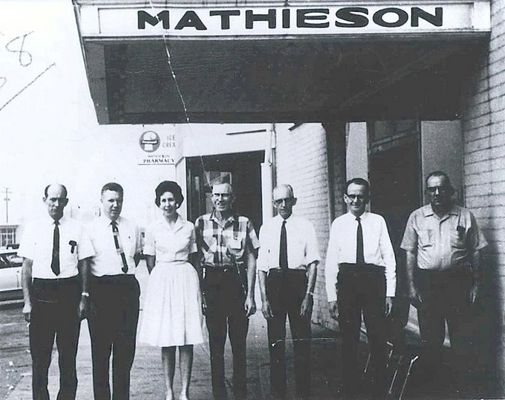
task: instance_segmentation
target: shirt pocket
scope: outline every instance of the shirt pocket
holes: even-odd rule
[[[455,230],[451,230],[451,235],[450,239],[451,247],[460,249],[464,249],[466,247],[466,243],[467,233],[466,228],[462,226],[457,226]]]
[[[63,242],[63,240],[60,244],[60,263],[68,265],[77,264],[78,256],[78,248],[79,242],[75,239],[70,239],[69,241]]]
[[[124,252],[128,257],[132,257],[135,255],[136,249],[136,239],[134,236],[130,235],[125,235],[124,243],[122,243]]]
[[[433,240],[434,242],[433,235],[433,230],[429,229],[424,229],[426,230],[420,230],[418,234],[419,238],[419,246],[422,248],[426,248],[433,247]]]

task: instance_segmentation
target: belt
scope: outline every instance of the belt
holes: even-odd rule
[[[203,268],[204,268],[206,272],[213,272],[220,273],[229,272],[233,272],[237,270],[237,266],[233,265],[219,266],[212,266],[204,265]]]
[[[443,270],[423,269],[416,267],[415,269],[415,273],[417,273],[429,275],[429,274],[434,275],[451,275],[471,273],[471,268],[468,264],[464,264],[447,269]]]
[[[298,269],[292,269],[286,268],[288,269],[275,268],[273,268],[269,270],[268,274],[303,274],[305,275],[307,271],[304,269],[296,268]]]
[[[41,278],[35,278],[33,279],[33,283],[46,284],[61,284],[77,282],[80,279],[78,275],[75,276],[66,278],[53,278],[49,279]]]
[[[385,272],[385,267],[373,264],[366,263],[364,264],[346,263],[342,263],[340,264],[339,265],[339,271],[345,272],[370,271]]]
[[[102,282],[104,283],[117,281],[124,280],[128,280],[135,279],[135,275],[133,274],[126,274],[122,273],[124,274],[109,275],[97,276],[91,275],[91,280],[98,282]]]

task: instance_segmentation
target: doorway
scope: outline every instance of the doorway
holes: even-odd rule
[[[211,196],[212,190],[212,184],[219,182],[227,182],[232,184],[235,196],[234,209],[239,215],[247,216],[251,221],[257,233],[262,222],[262,200],[261,167],[264,157],[264,151],[249,152],[186,158],[188,197],[188,219],[194,222],[198,216],[212,212]]]

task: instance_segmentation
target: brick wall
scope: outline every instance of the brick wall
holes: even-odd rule
[[[344,126],[323,126],[319,124],[304,124],[290,131],[283,125],[277,126],[276,131],[276,183],[288,183],[292,185],[298,202],[294,209],[295,214],[308,218],[314,225],[318,239],[322,261],[318,269],[314,301],[313,321],[327,326],[331,328],[336,328],[335,322],[329,317],[324,277],[324,262],[332,217],[336,211],[340,216],[342,207],[341,195],[335,195],[333,191],[341,189],[345,176],[341,171],[345,171],[345,134],[337,135],[336,131]],[[329,184],[330,175],[333,182]]]
[[[505,0],[491,1],[491,21],[492,29],[488,52],[483,50],[473,76],[463,94],[464,175],[464,183],[465,205],[473,211],[489,243],[484,262],[485,274],[483,298],[485,302],[488,327],[480,331],[486,332],[482,342],[490,345],[485,351],[489,351],[492,356],[501,392],[505,390],[505,342],[503,333],[505,324],[504,306],[505,300],[505,124]]]

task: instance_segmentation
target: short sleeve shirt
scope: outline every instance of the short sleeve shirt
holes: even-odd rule
[[[219,221],[213,212],[197,218],[195,225],[198,249],[202,255],[202,264],[208,267],[223,267],[232,266],[237,262],[244,262],[245,249],[254,250],[259,249],[259,242],[251,222],[247,217],[235,215],[230,216],[226,221]]]
[[[315,230],[312,223],[308,219],[292,215],[285,220],[287,243],[288,269],[305,269],[309,264],[320,261],[320,255]],[[284,219],[279,215],[267,221],[261,228],[260,233],[260,246],[257,267],[259,271],[267,272],[271,269],[276,269],[280,268],[279,264],[280,244],[280,238],[282,226]]]
[[[418,268],[430,270],[447,270],[452,268],[469,264],[471,253],[486,247],[487,243],[472,213],[467,209],[454,205],[446,216],[439,218],[433,211],[430,204],[413,211],[409,218],[401,245],[402,249],[416,253]]]
[[[104,216],[94,219],[88,229],[90,238],[96,253],[91,262],[91,272],[94,276],[115,275],[123,275],[123,264],[121,256],[116,247],[112,229],[111,220]],[[137,225],[123,217],[119,217],[116,222],[119,234],[119,239],[121,248],[124,253],[128,267],[128,274],[135,274],[135,255],[141,253],[141,247],[140,232]]]
[[[18,254],[23,257],[32,260],[32,277],[43,279],[68,278],[78,275],[78,261],[91,257],[95,254],[91,241],[82,224],[74,219],[63,217],[59,220],[58,230],[60,239],[59,245],[60,275],[55,275],[51,269],[54,229],[55,225],[53,219],[48,216],[25,226]]]
[[[156,256],[156,262],[188,261],[189,254],[197,252],[196,240],[194,226],[191,222],[185,220],[182,216],[178,215],[177,220],[173,228],[163,219],[158,220],[147,227],[146,232],[144,246],[144,255]]]

